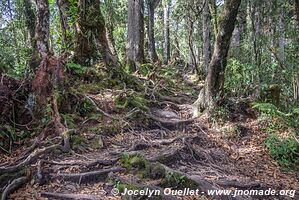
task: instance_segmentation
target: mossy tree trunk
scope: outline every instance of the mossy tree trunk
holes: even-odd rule
[[[128,33],[127,53],[127,66],[128,64],[131,70],[131,71],[135,71],[138,69],[139,65],[144,63],[145,59],[144,52],[144,0],[129,0],[128,3],[128,30],[127,35]]]
[[[210,61],[211,57],[211,15],[208,2],[206,2],[203,9],[202,25],[203,43],[203,63],[202,67],[205,74],[207,74]]]
[[[56,2],[59,12],[61,28],[62,28],[62,32],[64,48],[70,48],[73,42],[73,39],[70,33],[71,33],[70,27],[68,23],[69,21],[69,13],[70,1],[68,0],[56,0]]]
[[[75,61],[79,64],[83,65],[88,66],[101,62],[103,62],[107,65],[117,66],[117,60],[115,56],[111,52],[106,35],[105,21],[100,8],[100,0],[78,0],[78,14],[76,26],[76,34]]]
[[[147,5],[149,18],[148,23],[148,29],[149,47],[149,52],[150,58],[152,62],[156,62],[158,60],[158,56],[156,51],[155,42],[155,35],[154,30],[155,20],[154,16],[155,12],[155,9],[158,5],[160,1],[161,0],[147,0]]]
[[[242,0],[226,0],[225,3],[222,17],[221,18],[219,26],[219,29],[214,46],[214,50],[213,55],[211,61],[209,65],[208,74],[206,78],[205,83],[203,88],[200,92],[199,96],[195,104],[198,110],[202,110],[204,109],[213,107],[217,103],[217,99],[220,97],[223,90],[224,82],[224,77],[225,69],[227,62],[227,57],[229,49],[230,41],[235,25],[236,18],[241,1]],[[198,113],[196,111],[195,115]]]
[[[169,22],[170,12],[171,1],[169,0],[165,0],[164,5],[163,11],[164,13],[164,46],[164,63],[167,65],[170,59],[170,26]]]
[[[36,45],[35,34],[35,30],[36,18],[35,14],[31,0],[24,0],[24,7],[25,23],[29,33],[29,39],[30,45],[31,55],[29,59],[29,65],[34,71],[38,66],[40,61]]]

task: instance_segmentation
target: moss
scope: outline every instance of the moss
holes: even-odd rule
[[[76,126],[75,121],[76,115],[70,114],[62,114],[62,116],[64,120],[67,125],[68,128],[73,129],[77,127],[77,124]]]
[[[76,147],[82,145],[84,142],[85,144],[85,139],[80,135],[72,135],[70,141],[71,145],[74,147]]]
[[[102,85],[98,83],[90,83],[88,84],[81,84],[76,90],[80,93],[98,93],[103,89],[103,85]]]
[[[148,106],[147,108],[148,103],[149,103],[144,94],[136,92],[133,92],[129,94],[125,94],[121,96],[117,97],[116,102],[115,100],[116,107],[121,109],[130,108],[130,109],[134,108],[138,108],[142,110],[148,110]]]
[[[138,71],[140,74],[144,76],[148,76],[153,70],[154,69],[154,65],[150,63],[145,63],[147,64],[143,64],[141,65],[139,70]]]
[[[150,174],[150,178],[156,179],[163,178],[165,177],[166,173],[165,169],[164,168],[164,167],[159,164],[155,164],[151,166]]]
[[[82,131],[84,131],[97,134],[100,135],[115,135],[119,133],[124,127],[124,124],[120,123],[119,121],[115,121],[113,120],[108,123],[104,123],[98,124],[94,126],[89,126],[82,129]]]
[[[175,172],[168,172],[162,182],[161,181],[161,186],[163,187],[180,188],[196,188],[198,187],[197,183],[189,179],[185,176],[182,175]]]
[[[95,138],[91,140],[90,144],[91,148],[95,149],[99,149],[103,147],[103,142],[101,138],[99,137],[95,137]]]
[[[143,156],[139,155],[134,155],[132,156],[125,153],[122,156],[121,162],[123,167],[129,170],[133,169],[142,170],[146,169],[148,167],[149,163]]]

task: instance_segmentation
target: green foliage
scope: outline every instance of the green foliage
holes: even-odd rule
[[[258,109],[261,113],[277,119],[282,123],[286,125],[296,129],[299,127],[299,124],[298,108],[295,108],[293,109],[289,112],[283,112],[279,110],[276,106],[270,103],[254,103],[252,107]]]
[[[166,185],[171,185],[171,186],[176,188],[177,187],[181,185],[184,185],[185,184],[187,180],[185,176],[180,175],[174,172],[168,172],[165,177],[165,180],[164,180]]]
[[[78,75],[81,75],[85,73],[87,69],[87,67],[82,66],[82,65],[71,62],[68,62],[66,66],[69,71],[72,72],[73,72]]]
[[[136,155],[128,155],[127,153],[123,153],[125,154],[122,154],[121,162],[123,167],[129,170],[134,170],[140,178],[152,178],[154,179],[165,178],[165,171],[164,167],[159,164],[160,163],[154,164],[153,164],[146,160],[143,156],[138,154]]]
[[[269,150],[272,157],[278,161],[280,165],[288,169],[292,169],[299,170],[299,144],[294,138],[290,137],[281,139],[275,134],[270,134],[268,138],[266,139],[265,144],[266,146]]]
[[[169,172],[167,173],[166,173],[165,177],[161,183],[162,187],[181,188],[196,188],[198,187],[197,183],[189,179],[185,176],[175,172]]]
[[[93,104],[87,99],[82,99],[79,104],[78,104],[76,108],[76,112],[80,114],[80,116],[86,116],[93,111],[95,110],[93,109],[95,109]]]
[[[0,131],[0,150],[1,150],[6,153],[10,154],[12,149],[13,145],[14,144],[18,142],[24,141],[24,140],[32,135],[30,132],[22,130],[18,130],[14,127],[8,126],[9,125],[4,125]]]
[[[129,170],[134,169],[141,170],[147,168],[147,167],[149,164],[149,163],[143,156],[139,155],[135,155],[131,156],[126,153],[122,154],[121,162],[123,167]]]
[[[139,73],[144,76],[148,76],[153,70],[154,69],[154,65],[150,63],[145,63],[147,64],[142,64],[139,69],[138,72]]]
[[[254,88],[255,77],[255,73],[256,71],[254,70],[255,66],[251,64],[247,63],[243,63],[239,60],[235,58],[232,58],[228,60],[228,64],[225,73],[225,79],[224,88],[226,92],[232,95],[241,96],[239,95],[249,94],[250,91],[251,93]]]

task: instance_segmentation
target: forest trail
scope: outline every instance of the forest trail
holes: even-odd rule
[[[299,188],[299,175],[291,172],[284,172],[268,154],[263,144],[266,134],[261,131],[253,110],[244,102],[233,102],[235,106],[231,107],[230,120],[220,126],[218,122],[210,119],[205,116],[196,119],[192,119],[192,106],[188,104],[177,104],[182,101],[188,103],[194,102],[192,95],[180,95],[162,98],[166,101],[156,101],[152,102],[148,113],[143,113],[149,119],[129,124],[130,128],[122,129],[123,125],[129,123],[125,119],[135,111],[118,114],[113,111],[113,98],[103,98],[119,92],[107,89],[99,94],[92,93],[86,94],[96,106],[103,105],[97,108],[103,115],[102,120],[88,119],[78,124],[79,129],[76,133],[73,142],[73,152],[63,154],[56,152],[51,153],[32,165],[37,176],[11,195],[10,199],[121,199],[121,196],[114,196],[110,193],[114,187],[120,189],[126,186],[132,188],[150,188],[159,189],[168,187],[179,188],[190,187],[195,183],[200,190],[205,192],[211,189],[228,189],[232,188],[245,189],[294,189]],[[228,196],[209,197],[205,195],[181,198],[184,199],[252,199],[248,197],[242,196],[236,198],[232,198]],[[182,69],[178,71],[177,83],[184,84],[185,78],[180,74],[185,74]],[[183,94],[179,85],[173,84],[173,88],[166,88],[178,94]],[[180,199],[179,197],[169,196],[163,196],[163,199]],[[122,127],[115,132],[109,125]],[[108,131],[98,132],[100,128],[106,127]],[[267,199],[266,197],[256,197],[256,199]],[[288,197],[281,197],[278,199],[288,199]],[[79,135],[84,136],[84,142]]]

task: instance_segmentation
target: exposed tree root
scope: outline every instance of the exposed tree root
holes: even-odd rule
[[[163,191],[163,188],[157,186],[141,184],[142,183],[138,183],[131,181],[125,179],[120,177],[113,173],[110,173],[109,176],[112,180],[116,180],[122,183],[127,185],[134,186],[136,188],[143,188],[141,189],[147,188],[153,190],[159,190],[161,191],[161,195],[163,200],[177,200],[178,198],[174,196],[170,196],[164,195],[162,191]]]
[[[177,97],[165,96],[158,93],[158,98],[163,101],[168,101],[178,104],[182,104],[187,101],[186,100],[186,99],[182,97]]]
[[[228,187],[234,187],[240,189],[251,189],[255,188],[255,189],[263,187],[261,186],[263,185],[259,182],[240,182],[236,180],[219,180],[214,182],[216,183],[216,184],[221,186]]]
[[[162,154],[154,156],[155,157],[148,157],[147,159],[152,162],[168,163],[178,159],[181,157],[179,153],[182,149],[183,148],[177,148],[175,149],[171,149],[162,153]]]
[[[219,189],[210,182],[201,177],[197,175],[191,175],[191,176],[183,172],[169,168],[168,166],[161,164],[167,172],[170,172],[178,174],[178,175],[186,177],[187,179],[192,181],[196,183],[197,184],[197,188],[201,191],[206,192],[209,190],[215,190]],[[232,198],[229,196],[220,196],[214,195],[213,198],[218,200],[228,200]],[[241,197],[236,196],[238,197],[234,197],[234,199],[239,200],[245,199]],[[248,199],[252,199],[250,198],[245,198]]]
[[[96,103],[92,98],[93,97],[87,96],[89,95],[84,95],[84,97],[90,101],[96,109],[97,111],[102,113],[103,115],[112,119],[119,120],[121,119],[116,117],[115,117],[105,112],[104,110],[100,109]]]
[[[57,149],[64,149],[63,146],[59,145],[54,145],[40,149],[37,149],[32,153],[24,160],[16,165],[12,166],[10,166],[0,167],[0,175],[2,174],[11,173],[15,172],[22,169],[22,168],[31,164],[40,156],[47,153],[51,152]]]
[[[164,118],[159,117],[150,113],[145,115],[148,115],[146,116],[154,120],[159,122],[163,125],[167,126],[168,127],[175,127],[177,128],[178,126],[185,125],[192,123],[196,118],[186,119],[180,119],[182,120],[178,119],[170,120],[170,119],[168,120]]]
[[[52,174],[52,178],[56,178],[66,180],[64,181],[69,181],[74,182],[79,184],[84,183],[88,183],[105,180],[110,172],[122,172],[126,170],[123,168],[119,168],[119,167],[117,168],[105,169],[96,171],[92,171],[83,173],[66,173]]]
[[[142,142],[138,143],[137,143],[133,145],[129,150],[128,148],[129,153],[131,151],[138,151],[142,150],[155,146],[155,147],[159,147],[159,146],[158,144],[154,144]]]
[[[2,194],[1,200],[7,200],[10,193],[11,193],[29,180],[28,177],[24,176],[13,180],[5,189]]]
[[[41,197],[44,197],[52,199],[70,200],[101,200],[103,199],[98,196],[94,195],[82,194],[72,194],[58,193],[42,192],[41,195]]]

